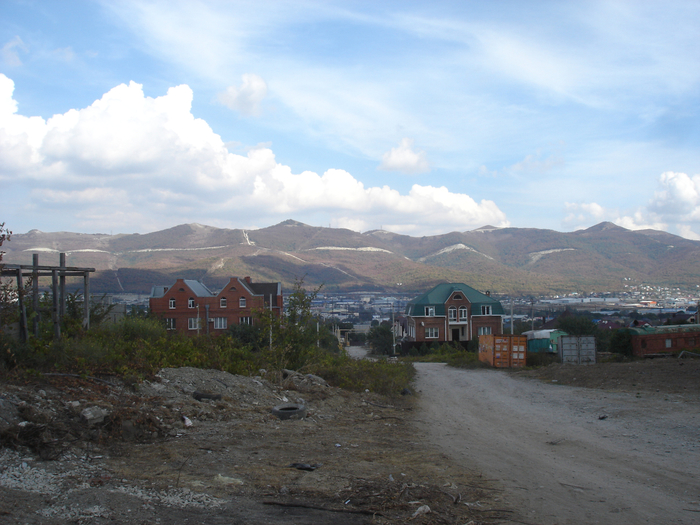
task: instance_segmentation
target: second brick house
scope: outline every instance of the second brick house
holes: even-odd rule
[[[253,283],[249,276],[243,279],[234,277],[217,293],[211,291],[203,284],[197,280],[177,279],[172,286],[153,286],[149,301],[149,306],[152,313],[165,320],[167,329],[190,335],[223,333],[233,324],[253,324],[256,311],[264,309],[272,310],[276,315],[281,315],[283,304],[281,283]]]
[[[409,302],[406,309],[408,335],[406,340],[418,343],[445,342],[464,342],[478,339],[478,335],[501,335],[504,311],[500,302],[462,283],[444,283],[436,286],[431,290]]]

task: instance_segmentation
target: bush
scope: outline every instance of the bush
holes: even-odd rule
[[[340,356],[331,356],[321,362],[309,367],[308,371],[322,377],[333,386],[359,392],[367,390],[384,395],[398,395],[403,389],[408,387],[416,372],[412,364],[408,362],[391,362],[383,360],[372,361],[351,359],[346,355]]]
[[[542,366],[547,366],[547,365],[559,362],[559,358],[557,354],[549,352],[540,352],[536,353],[528,353],[527,355],[526,362],[527,366],[531,366],[535,367]]]

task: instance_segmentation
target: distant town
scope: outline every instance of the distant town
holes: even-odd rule
[[[635,312],[639,316],[670,317],[676,314],[695,314],[700,300],[700,284],[692,288],[643,285],[630,285],[624,292],[574,293],[553,296],[539,295],[513,297],[494,293],[493,297],[501,301],[506,312],[504,319],[504,331],[509,327],[512,319],[514,323],[543,323],[553,318],[566,309],[593,314],[594,317],[607,318],[625,317]],[[373,321],[389,321],[405,312],[407,303],[416,297],[417,293],[404,294],[363,291],[343,293],[326,293],[321,289],[314,300],[312,309],[317,316],[324,319],[333,319],[358,325],[371,325]],[[116,293],[107,295],[106,300],[115,305],[114,312],[123,314],[136,309],[148,309],[149,294]]]

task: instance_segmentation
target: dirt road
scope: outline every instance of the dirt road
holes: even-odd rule
[[[512,522],[546,525],[583,524],[700,523],[700,403],[696,397],[651,392],[625,393],[565,386],[519,378],[502,371],[453,369],[441,364],[418,363],[417,389],[420,394],[419,432],[463,468],[483,473],[484,477],[502,483],[506,505],[519,513]]]

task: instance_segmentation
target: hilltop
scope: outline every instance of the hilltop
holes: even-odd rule
[[[606,222],[576,232],[559,232],[547,229],[482,227],[474,230],[433,236],[415,237],[377,230],[362,233],[340,228],[314,227],[291,219],[276,225],[256,230],[224,229],[198,224],[186,224],[147,234],[91,234],[31,231],[25,234],[16,234],[3,246],[5,263],[31,264],[33,253],[40,253],[40,264],[58,264],[58,252],[66,252],[68,266],[95,267],[98,271],[91,282],[93,291],[149,293],[153,284],[167,284],[177,277],[198,279],[214,287],[224,283],[228,276],[250,276],[256,281],[280,281],[288,288],[300,277],[310,286],[323,285],[327,291],[376,290],[413,292],[443,281],[468,283],[476,288],[501,293],[544,293],[623,290],[624,286],[643,283],[666,286],[695,286],[700,275],[696,262],[700,253],[700,242],[654,230],[633,231]]]

